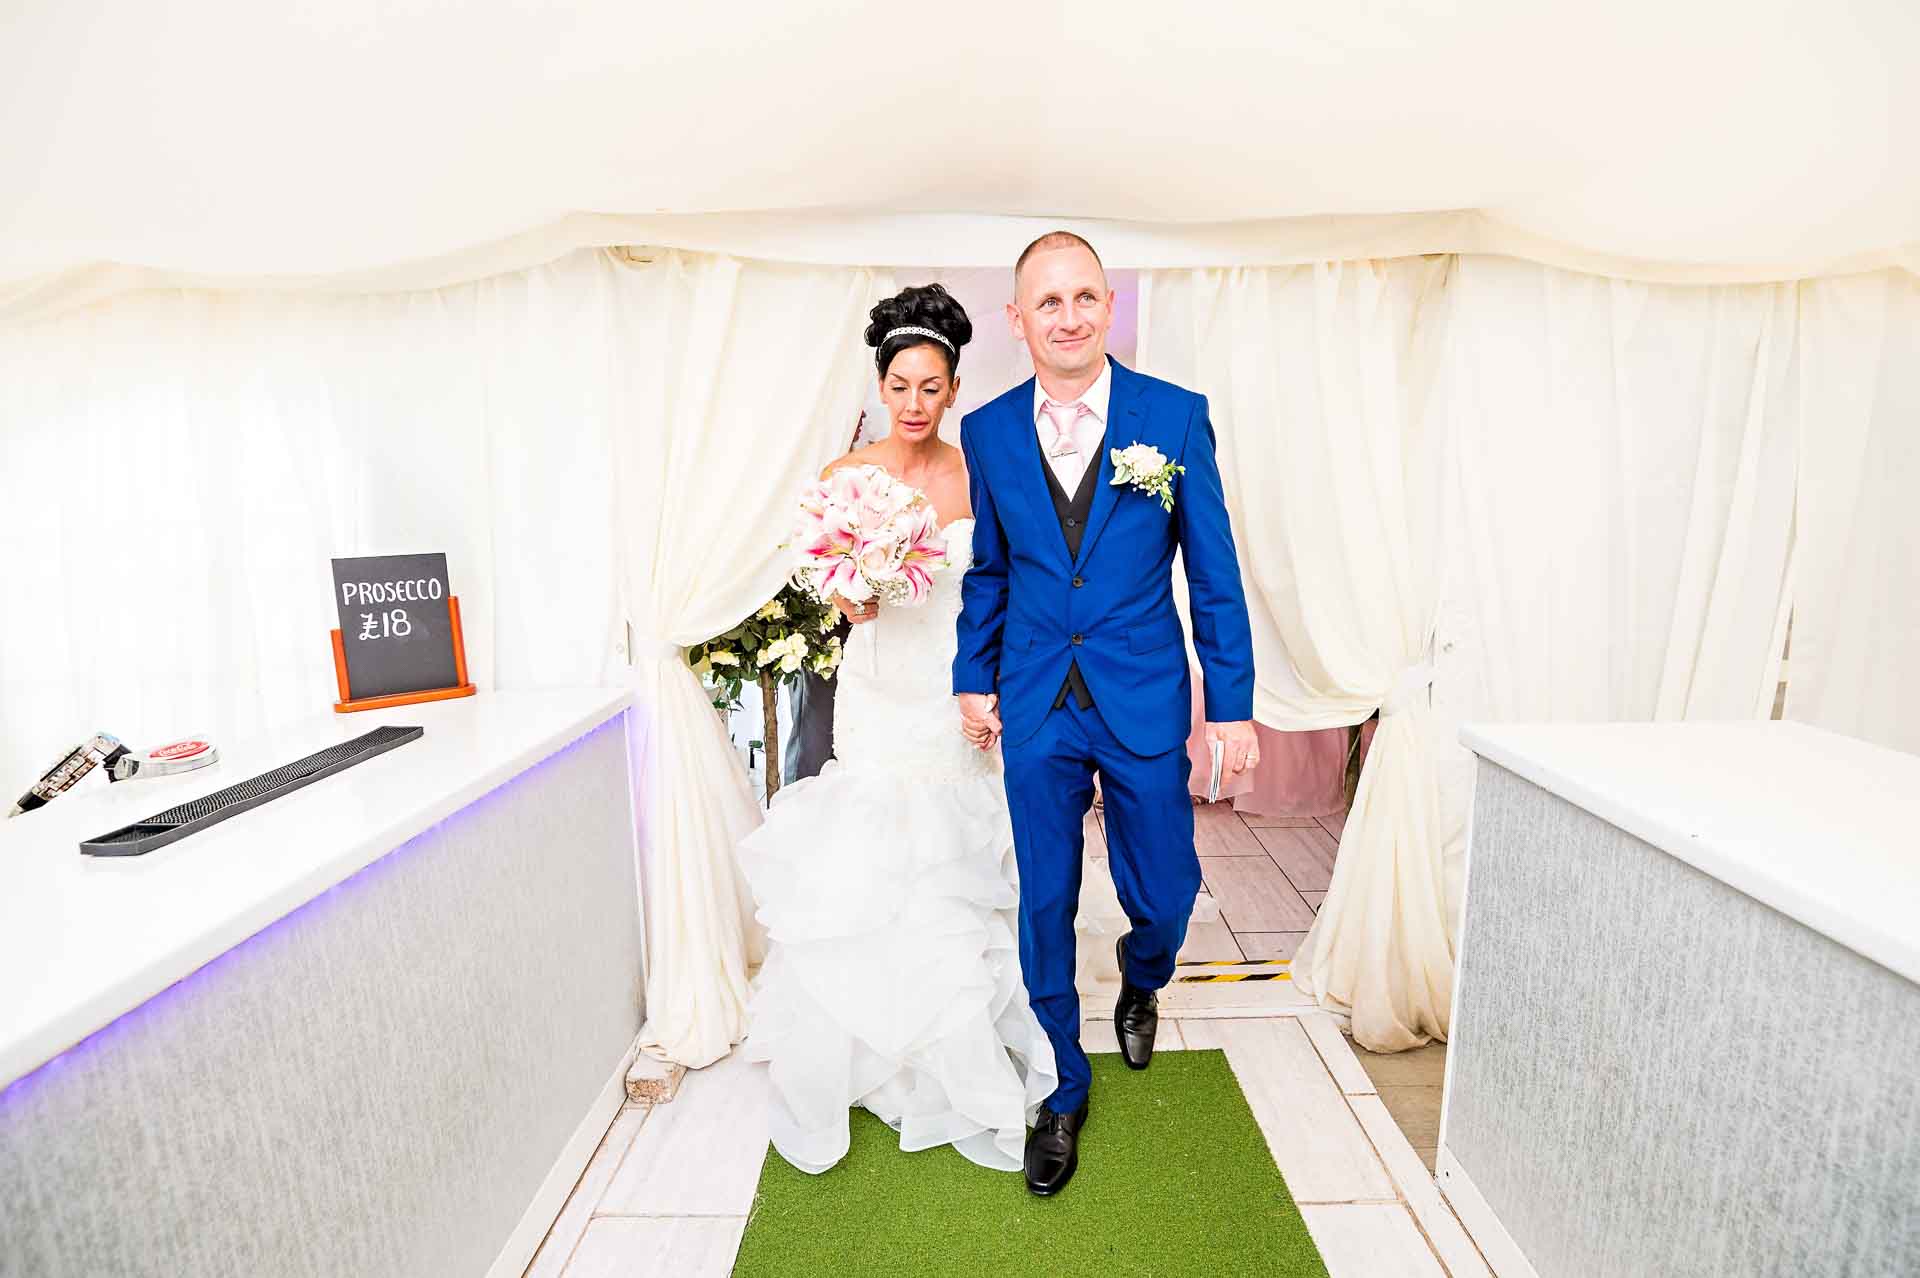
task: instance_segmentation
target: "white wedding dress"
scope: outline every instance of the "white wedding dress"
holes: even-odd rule
[[[973,521],[963,518],[946,527],[949,566],[935,576],[930,598],[919,607],[882,607],[878,620],[854,628],[838,674],[833,758],[819,776],[783,788],[763,825],[743,841],[738,852],[771,942],[768,957],[754,982],[745,1052],[769,1066],[772,1144],[794,1166],[816,1174],[841,1161],[849,1147],[849,1106],[862,1104],[898,1131],[902,1150],[950,1144],[975,1163],[1004,1171],[1021,1168],[1028,1119],[1057,1086],[1052,1047],[1029,1008],[1017,951],[1017,876],[998,751],[977,751],[962,737],[950,684],[962,577],[969,562]]]

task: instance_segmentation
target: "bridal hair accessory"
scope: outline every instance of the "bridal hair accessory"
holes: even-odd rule
[[[1171,513],[1174,508],[1172,481],[1175,476],[1184,473],[1184,466],[1169,462],[1159,450],[1149,445],[1137,442],[1125,448],[1109,450],[1115,473],[1110,483],[1115,486],[1130,485],[1136,490],[1157,498],[1166,512]]]
[[[954,345],[946,336],[931,328],[920,326],[904,326],[889,330],[881,340],[881,346],[899,336],[925,336],[938,341],[950,351],[956,353]]]

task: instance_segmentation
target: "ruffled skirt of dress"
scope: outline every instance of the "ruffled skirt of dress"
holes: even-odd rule
[[[781,790],[765,823],[742,842],[739,852],[772,946],[754,983],[745,1052],[770,1066],[772,1145],[795,1167],[818,1174],[842,1160],[849,1147],[849,1106],[861,1104],[897,1130],[903,1151],[950,1144],[976,1164],[1005,1171],[1021,1168],[1027,1122],[1058,1084],[1052,1047],[1028,1006],[1017,950],[1017,875],[1000,777],[979,772],[948,780],[851,769],[834,760],[820,774]]]

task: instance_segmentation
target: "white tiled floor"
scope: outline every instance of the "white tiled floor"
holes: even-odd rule
[[[1404,1207],[1382,1203],[1350,1203],[1346,1204],[1302,1204],[1302,1214],[1331,1275],[1354,1274],[1377,1278],[1420,1278],[1442,1272]]]
[[[606,1188],[594,1212],[595,1216],[745,1216],[751,1208],[760,1164],[769,1143],[765,1070],[736,1053],[705,1069],[689,1074],[674,1102],[655,1107]],[[753,1175],[741,1177],[742,1168],[750,1168]]]
[[[572,1278],[640,1278],[729,1273],[744,1232],[746,1216],[696,1217],[692,1216],[640,1217],[595,1217],[564,1270]]]
[[[1159,1049],[1223,1048],[1334,1278],[1482,1278],[1489,1272],[1329,1019],[1309,1008],[1268,1008],[1258,1017],[1228,1015],[1225,1008],[1170,1009],[1162,1024]],[[654,1108],[622,1109],[531,1266],[530,1277],[726,1275],[739,1245],[766,1148],[764,1083],[759,1069],[736,1056],[688,1075],[675,1102]],[[1089,1051],[1116,1051],[1111,1020],[1089,1020],[1082,1036]]]

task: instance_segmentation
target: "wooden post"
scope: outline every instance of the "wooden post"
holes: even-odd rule
[[[781,772],[781,759],[778,740],[778,684],[771,669],[762,669],[759,674],[763,705],[763,774],[765,782],[765,800],[769,806],[780,786]]]

